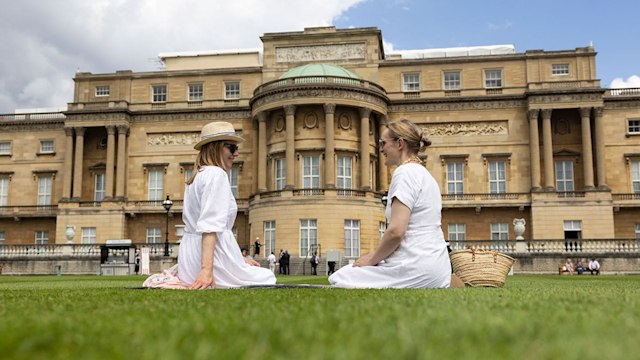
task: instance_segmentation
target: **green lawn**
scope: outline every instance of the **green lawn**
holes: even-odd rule
[[[437,290],[355,290],[322,288],[248,289],[193,291],[158,290],[130,290],[125,287],[140,286],[144,277],[98,277],[94,276],[20,277],[0,276],[0,358],[5,359],[563,359],[632,359],[640,354],[640,276],[511,276],[503,289],[479,288]],[[278,283],[327,284],[326,277],[278,277]]]

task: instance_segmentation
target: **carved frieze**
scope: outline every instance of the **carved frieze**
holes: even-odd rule
[[[167,121],[204,120],[208,120],[212,121],[219,120],[246,119],[251,119],[251,111],[226,111],[224,112],[214,112],[206,113],[202,112],[194,113],[188,113],[150,114],[140,115],[133,117],[133,122]]]
[[[366,47],[365,43],[355,43],[353,44],[343,44],[321,45],[304,46],[282,47],[276,48],[276,62],[303,62],[316,61],[339,60],[364,59],[366,55]]]
[[[172,133],[159,133],[147,134],[147,145],[154,146],[181,145],[194,145],[199,141],[200,137],[200,132],[176,132]]]
[[[489,121],[467,122],[446,123],[428,124],[421,125],[427,135],[435,137],[442,136],[466,136],[489,135],[508,135],[508,121],[504,120],[505,121]]]
[[[633,101],[625,101],[605,102],[604,104],[604,108],[607,109],[636,109],[640,108],[640,101],[636,100],[631,100]]]
[[[585,94],[564,94],[542,95],[533,95],[528,97],[529,103],[533,104],[542,103],[556,103],[579,102],[585,102],[602,101],[602,94],[596,93],[589,93]]]
[[[0,123],[0,131],[5,132],[13,132],[26,131],[30,132],[34,131],[55,130],[60,129],[61,131],[64,127],[64,123],[61,121],[57,122],[52,122],[34,123],[36,122],[22,123],[14,122],[7,124]]]
[[[527,104],[525,100],[504,100],[502,101],[499,100],[495,101],[477,101],[446,103],[427,103],[403,104],[393,105],[389,106],[389,112],[415,112],[438,111],[472,110],[493,109],[500,109],[525,107]]]

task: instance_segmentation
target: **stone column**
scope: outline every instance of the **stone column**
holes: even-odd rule
[[[64,164],[64,171],[62,195],[62,199],[69,199],[71,196],[71,189],[73,174],[72,175],[73,167],[73,160],[74,156],[73,151],[73,128],[64,128],[66,139],[65,155]]]
[[[540,153],[539,140],[538,121],[539,109],[531,109],[528,113],[529,124],[530,160],[531,192],[540,191]]]
[[[258,193],[262,192],[267,191],[266,176],[266,167],[267,163],[266,156],[267,151],[266,140],[266,122],[267,114],[264,112],[259,112],[258,115],[258,190],[257,188]]]
[[[86,129],[83,127],[76,127],[75,130],[76,137],[75,154],[74,174],[73,181],[73,198],[78,201],[82,198],[82,181],[83,159],[84,135]]]
[[[126,165],[126,142],[128,130],[128,126],[123,125],[117,126],[118,134],[118,139],[117,162],[116,169],[117,167],[116,184],[116,197],[120,199],[124,199],[125,195],[125,187]]]
[[[334,127],[334,114],[336,105],[332,103],[328,103],[323,105],[325,113],[325,180],[324,178],[325,188],[335,188],[335,150]]]
[[[599,107],[594,109],[595,121],[596,143],[596,163],[597,179],[598,189],[608,190],[609,188],[606,182],[606,168],[605,164],[606,160],[605,151],[605,138],[603,118],[603,107]]]
[[[583,160],[584,182],[584,190],[593,190],[594,188],[593,160],[592,147],[591,135],[590,118],[591,108],[580,108],[581,123],[582,131],[582,144]]]
[[[285,189],[293,189],[295,185],[295,113],[296,109],[295,105],[288,105],[284,107],[286,118],[286,149],[285,153],[286,159],[286,176]]]
[[[111,126],[106,126],[107,134],[107,156],[106,160],[105,181],[105,198],[108,199],[113,197],[114,172],[115,156],[115,134],[116,130],[115,126],[109,125]]]
[[[553,151],[552,138],[551,121],[552,109],[542,109],[543,131],[543,146],[544,168],[544,177],[545,191],[555,191],[554,163],[553,162]]]
[[[378,191],[388,191],[388,185],[387,168],[384,162],[384,156],[380,152],[378,148]],[[385,130],[388,123],[386,116],[379,119],[379,137],[382,133]]]
[[[251,149],[259,149],[258,142],[258,138],[259,136],[258,131],[259,129],[258,122],[255,118],[252,123],[252,127],[255,132],[255,136],[252,136],[252,140]],[[254,164],[253,169],[253,174],[258,174],[259,163],[257,151],[252,151],[252,155],[254,160],[253,163]],[[258,191],[258,181],[257,176],[254,176],[253,186],[252,191],[257,194]]]
[[[371,109],[365,108],[360,108],[361,125],[360,128],[361,132],[360,133],[360,172],[361,186],[360,186],[362,190],[371,190],[369,183],[369,164],[370,160],[369,149],[369,118],[371,113]]]

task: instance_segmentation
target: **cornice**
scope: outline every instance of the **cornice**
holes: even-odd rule
[[[435,111],[473,110],[494,109],[517,108],[525,108],[527,105],[527,100],[520,98],[511,99],[474,101],[472,100],[452,102],[441,101],[435,102],[406,103],[394,104],[390,105],[388,109],[389,113],[400,112],[412,112]]]
[[[640,107],[640,98],[624,99],[619,99],[605,98],[604,103],[604,108],[607,109],[630,109],[628,108],[639,109]]]
[[[28,120],[6,121],[0,121],[0,127],[1,131],[19,131],[50,130],[63,129],[65,120],[63,119],[58,119],[52,120]]]
[[[221,111],[197,112],[161,113],[151,113],[132,116],[132,123],[142,122],[163,121],[171,121],[176,120],[185,121],[197,121],[208,120],[213,121],[218,120],[251,119],[251,110],[234,110],[230,111]]]

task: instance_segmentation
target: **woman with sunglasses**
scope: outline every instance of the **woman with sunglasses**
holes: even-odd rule
[[[195,161],[193,174],[187,181],[184,198],[183,219],[185,226],[184,235],[180,244],[178,263],[178,279],[191,289],[230,288],[251,285],[274,285],[277,279],[269,269],[263,268],[256,261],[243,257],[232,231],[237,212],[237,205],[231,189],[227,173],[232,167],[234,159],[238,156],[238,144],[244,140],[236,135],[232,124],[225,122],[212,122],[202,128],[200,140],[194,148],[199,151]]]
[[[404,119],[399,121],[389,123],[381,135],[379,147],[387,168],[395,167],[387,196],[386,215],[388,226],[376,250],[360,258],[351,265],[343,267],[329,277],[330,283],[336,287],[355,288],[449,288],[451,280],[451,266],[446,244],[441,228],[441,195],[438,184],[424,166],[417,155],[431,144],[420,128],[409,120]]]

